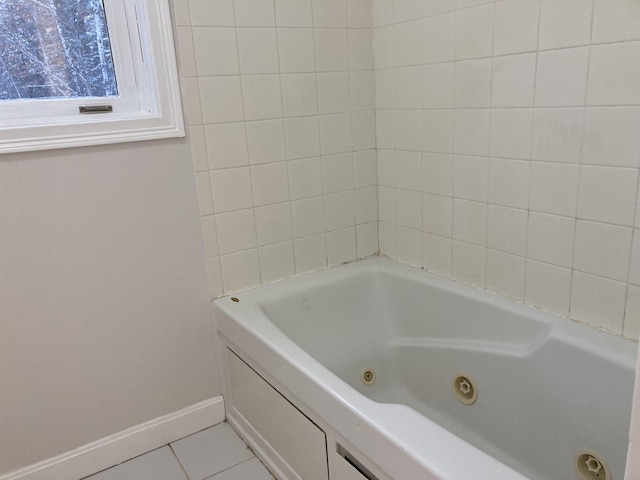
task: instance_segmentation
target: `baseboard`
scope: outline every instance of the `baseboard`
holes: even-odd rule
[[[222,422],[225,418],[225,410],[222,395],[204,401],[181,410],[152,420],[91,443],[61,455],[0,476],[0,480],[77,480],[128,460],[211,426]]]

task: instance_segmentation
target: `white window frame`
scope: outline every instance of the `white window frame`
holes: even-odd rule
[[[92,97],[61,99],[43,99],[0,101],[0,153],[5,153],[104,144],[185,136],[169,2],[165,0],[103,0],[104,4],[118,89],[118,97]],[[107,113],[89,114],[79,114],[79,106],[111,105],[113,110]]]

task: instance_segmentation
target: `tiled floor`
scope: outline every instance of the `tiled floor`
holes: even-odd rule
[[[248,480],[273,480],[272,476],[227,423],[222,423],[135,458],[116,466],[86,478],[85,480]]]

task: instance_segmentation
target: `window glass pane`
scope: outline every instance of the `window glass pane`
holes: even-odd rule
[[[0,100],[52,98],[97,97],[114,96],[118,94],[105,14],[102,0],[0,0]]]

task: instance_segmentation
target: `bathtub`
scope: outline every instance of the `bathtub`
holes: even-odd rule
[[[266,286],[214,301],[214,319],[224,376],[224,391],[228,419],[281,479],[303,478],[252,424],[239,409],[241,381],[230,378],[229,357],[237,358],[325,434],[327,477],[331,480],[358,478],[384,480],[429,480],[514,479],[575,480],[579,472],[591,470],[615,480],[624,479],[637,347],[635,343],[456,282],[380,257],[376,257]],[[256,422],[268,421],[273,409],[254,405]],[[294,441],[293,461],[304,454],[304,441]],[[287,435],[286,423],[273,435]],[[248,394],[248,401],[259,400],[260,394]],[[358,472],[342,474],[348,464]]]

